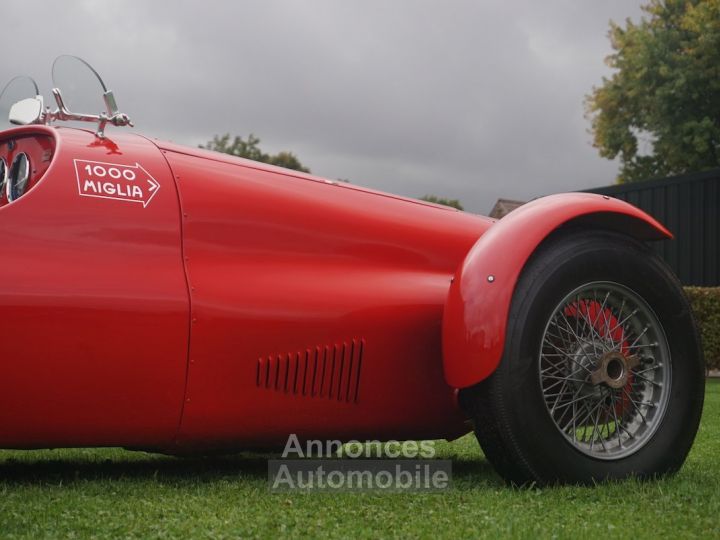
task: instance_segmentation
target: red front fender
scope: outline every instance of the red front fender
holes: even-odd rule
[[[559,227],[571,222],[586,226],[603,227],[626,233],[640,240],[657,240],[672,237],[671,233],[657,221],[639,209],[625,202],[605,196],[583,193],[571,193],[545,197],[524,205],[496,223],[471,248],[455,275],[445,306],[443,324],[444,374],[449,385],[459,388],[468,387],[488,377],[496,368],[502,358],[509,309],[516,282],[527,260],[548,235]]]

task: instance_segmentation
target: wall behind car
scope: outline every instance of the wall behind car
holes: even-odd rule
[[[675,235],[675,239],[653,243],[654,247],[673,269],[684,285],[712,287],[720,285],[720,264],[718,252],[720,245],[720,168],[709,171],[654,180],[589,189],[584,191],[607,195],[624,200],[642,209],[660,221]]]

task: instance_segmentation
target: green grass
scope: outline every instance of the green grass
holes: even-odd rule
[[[482,456],[473,437],[438,445],[440,458],[453,458],[453,490],[441,494],[313,493],[269,494],[267,487],[266,459],[258,456],[200,460],[188,460],[117,450],[0,451],[0,538],[161,538],[184,537],[202,538],[298,536],[363,537],[559,537],[564,538],[607,535],[624,538],[647,537],[720,537],[720,381],[708,381],[704,416],[698,437],[684,468],[676,476],[654,482],[629,481],[593,487],[566,487],[522,490],[505,487]]]

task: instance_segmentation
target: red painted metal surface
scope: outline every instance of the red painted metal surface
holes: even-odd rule
[[[519,276],[527,260],[541,242],[553,231],[562,225],[578,218],[587,225],[593,224],[620,230],[644,240],[653,240],[672,237],[670,233],[658,222],[637,208],[619,200],[593,194],[573,193],[548,196],[524,205],[499,221],[472,247],[455,276],[446,303],[443,322],[443,348],[444,370],[448,383],[459,388],[468,387],[484,379],[494,371],[501,359],[504,347],[507,318],[514,289]]]
[[[179,441],[181,447],[262,446],[284,443],[290,431],[302,437],[361,438],[455,437],[469,430],[456,403],[454,390],[443,379],[441,355],[441,323],[443,306],[453,272],[476,239],[489,227],[492,221],[441,207],[404,199],[230,157],[163,144],[166,155],[178,182],[183,214],[183,233],[187,269],[192,292],[192,333],[187,395]]]
[[[25,141],[28,136],[49,137],[56,142],[52,163],[33,188],[16,201],[0,207],[0,243],[4,255],[0,267],[0,319],[2,323],[0,387],[0,447],[31,447],[96,445],[157,446],[170,444],[177,432],[184,389],[188,339],[188,292],[181,260],[180,216],[175,185],[159,150],[143,138],[130,135],[117,136],[118,151],[98,143],[93,134],[82,130],[27,127],[2,132],[3,149],[9,140]],[[146,209],[140,204],[79,196],[74,159],[133,165],[139,162],[162,184],[159,193]],[[31,165],[37,164],[35,153],[30,153]]]
[[[634,207],[589,194],[552,197],[530,204],[494,225],[491,219],[236,158],[114,132],[111,139],[99,140],[90,131],[34,126],[0,132],[0,153],[11,161],[15,152],[27,151],[33,166],[30,189],[15,202],[0,201],[0,238],[4,258],[0,270],[0,315],[4,337],[0,341],[0,447],[123,446],[178,452],[277,446],[292,432],[303,438],[356,439],[453,438],[470,430],[456,400],[456,387],[466,386],[494,369],[502,349],[507,311],[516,278],[532,250],[552,230],[576,215],[628,216],[642,225],[635,234],[660,235],[666,232]],[[489,272],[497,277],[492,286],[485,281]]]

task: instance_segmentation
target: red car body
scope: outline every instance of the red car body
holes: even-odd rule
[[[457,389],[473,385],[491,374],[502,356],[508,311],[516,280],[529,257],[551,232],[568,224],[602,226],[648,240],[670,236],[661,224],[624,202],[589,194],[565,194],[535,200],[496,223],[488,218],[220,154],[113,131],[107,140],[80,129],[28,125],[0,133],[0,155],[9,164],[18,152],[27,153],[32,167],[27,192],[15,201],[0,200],[0,240],[4,248],[0,276],[1,358],[0,447],[124,446],[175,453],[283,445],[290,432],[304,438],[365,439],[455,438],[471,430],[457,402]]]

